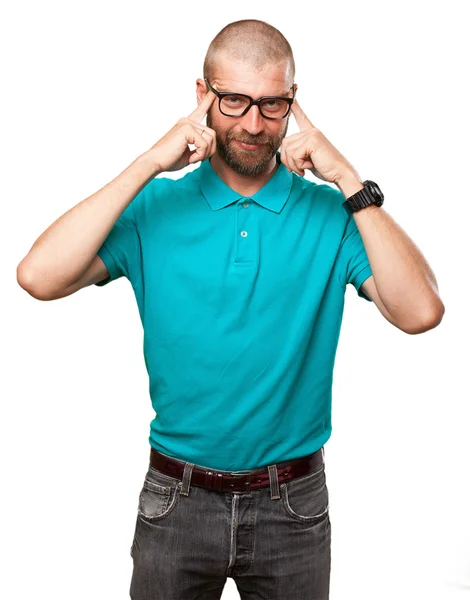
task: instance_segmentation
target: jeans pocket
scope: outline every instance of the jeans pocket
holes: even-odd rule
[[[149,468],[144,480],[143,486],[139,495],[138,510],[138,516],[143,520],[150,523],[161,520],[169,514],[175,507],[179,498],[182,483],[179,479],[171,477],[159,472],[153,468]]]
[[[295,520],[302,522],[309,522],[322,521],[328,518],[329,504],[329,495],[326,483],[324,464],[314,472],[298,478],[280,484],[281,502],[286,514]]]

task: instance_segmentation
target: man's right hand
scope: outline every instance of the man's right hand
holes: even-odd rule
[[[214,130],[201,123],[216,97],[210,89],[196,109],[187,117],[180,119],[173,128],[146,152],[155,157],[157,172],[176,171],[212,156],[216,150],[216,135]],[[195,149],[190,151],[189,144],[195,145]]]

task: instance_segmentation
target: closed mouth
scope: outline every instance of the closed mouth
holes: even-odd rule
[[[238,144],[241,147],[248,150],[255,150],[259,148],[262,144],[254,144],[243,142],[239,140],[235,140]]]

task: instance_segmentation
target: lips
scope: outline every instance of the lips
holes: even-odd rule
[[[256,150],[260,148],[262,144],[251,144],[243,142],[239,140],[235,140],[238,146],[244,149],[249,150]]]

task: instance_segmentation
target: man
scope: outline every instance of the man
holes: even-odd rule
[[[134,563],[130,592],[132,599],[205,600],[220,598],[227,576],[234,578],[243,600],[262,598],[272,600],[325,600],[329,594],[331,532],[323,448],[331,433],[331,393],[333,366],[343,313],[345,285],[352,282],[361,297],[374,303],[387,320],[410,335],[429,330],[441,321],[444,311],[434,275],[416,246],[383,209],[380,189],[362,181],[350,163],[309,120],[296,99],[295,66],[290,45],[278,30],[262,21],[246,20],[229,24],[211,41],[204,64],[204,77],[197,80],[198,107],[109,184],[64,214],[41,235],[18,267],[18,282],[34,297],[45,300],[63,297],[91,284],[104,285],[124,275],[133,285],[144,329],[144,354],[150,381],[150,395],[156,414],[150,425],[150,461],[141,492],[131,553]],[[159,175],[200,162],[199,167],[175,180]],[[289,115],[293,114],[301,132],[286,137]],[[303,179],[307,168],[326,183],[319,184]]]

